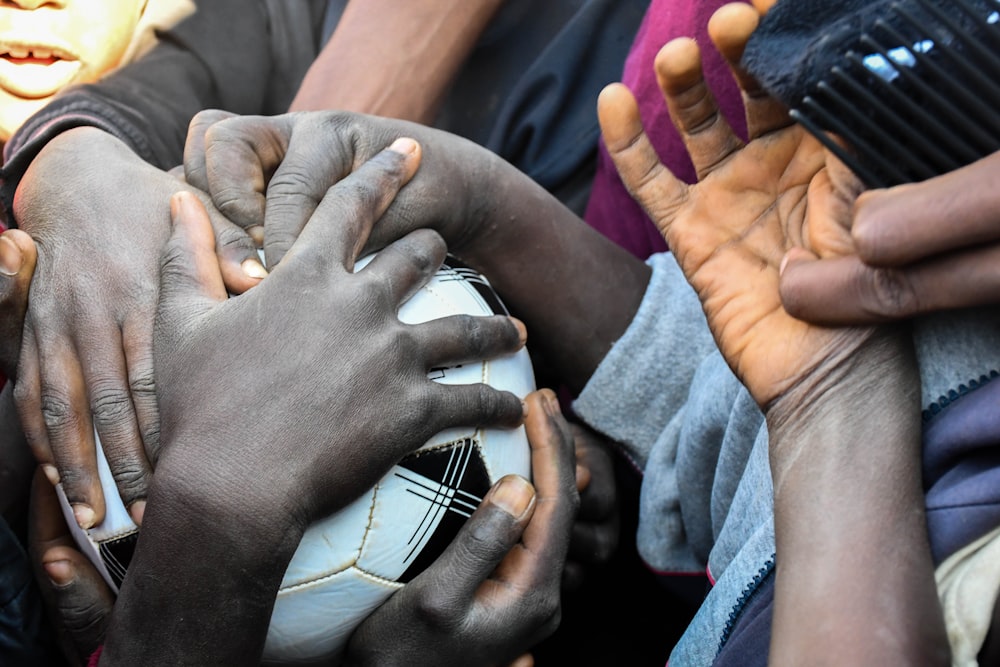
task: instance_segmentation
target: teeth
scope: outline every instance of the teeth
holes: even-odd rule
[[[38,59],[49,59],[52,55],[52,50],[42,49],[37,48],[32,51],[33,56]]]
[[[30,51],[24,48],[18,47],[14,47],[9,50],[11,56],[16,59],[20,59],[27,58],[30,52]]]

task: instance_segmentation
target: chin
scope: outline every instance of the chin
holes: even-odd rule
[[[35,113],[43,108],[52,100],[54,96],[36,99],[15,98],[6,93],[0,92],[0,141],[5,142]]]

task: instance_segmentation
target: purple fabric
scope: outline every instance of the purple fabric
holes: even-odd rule
[[[727,1],[721,0],[690,1],[686,0],[653,0],[633,43],[630,54],[625,63],[622,81],[636,96],[646,130],[661,160],[673,173],[686,182],[695,182],[695,173],[679,135],[673,125],[657,83],[653,66],[656,54],[665,43],[677,37],[693,36],[701,47],[706,77],[724,115],[738,134],[745,139],[746,131],[741,96],[727,65],[711,44],[707,34],[707,23],[712,14]],[[597,171],[584,219],[600,232],[642,259],[667,248],[659,231],[625,189],[602,142],[599,148]]]

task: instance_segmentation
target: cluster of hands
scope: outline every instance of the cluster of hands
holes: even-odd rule
[[[56,138],[34,161],[18,190],[14,209],[20,228],[0,236],[0,304],[3,327],[2,369],[11,379],[24,434],[43,472],[33,487],[32,547],[46,596],[66,630],[73,654],[85,656],[102,643],[108,662],[150,655],[180,663],[259,659],[269,617],[251,604],[219,613],[216,597],[230,575],[216,575],[218,588],[173,592],[192,616],[212,619],[165,647],[149,640],[164,615],[154,578],[169,584],[198,576],[209,536],[224,536],[215,570],[242,570],[258,588],[241,593],[268,605],[300,535],[313,520],[337,510],[377,481],[396,461],[444,428],[463,424],[510,428],[524,422],[532,447],[533,479],[502,479],[441,559],[367,619],[352,638],[346,659],[350,664],[415,664],[415,656],[433,656],[434,664],[530,664],[530,647],[558,627],[560,583],[580,562],[607,557],[618,539],[611,461],[598,436],[566,421],[551,390],[540,390],[525,399],[486,387],[442,386],[427,379],[428,368],[513,352],[526,343],[526,326],[513,318],[455,318],[404,326],[394,315],[399,305],[434,273],[448,250],[475,265],[490,252],[486,239],[506,218],[510,199],[490,192],[537,191],[509,166],[468,141],[418,125],[342,112],[296,113],[273,117],[236,117],[210,110],[192,121],[182,171],[159,172],[100,130],[79,127]],[[996,302],[1000,293],[1000,227],[995,226],[997,155],[922,183],[868,192],[739,67],[739,59],[760,14],[749,5],[733,5],[713,16],[709,32],[743,89],[750,137],[744,145],[727,126],[702,78],[698,46],[685,38],[666,45],[655,62],[661,89],[698,172],[698,184],[683,185],[662,165],[648,142],[632,94],[620,84],[605,89],[598,110],[605,141],[626,185],[660,228],[701,301],[722,354],[771,419],[792,420],[830,369],[898,335],[881,324],[936,310]],[[93,448],[96,427],[125,505],[144,529],[130,575],[117,601],[69,539],[48,480],[60,482],[81,526],[95,525],[105,514]],[[383,250],[368,267],[354,274],[354,259],[374,249]],[[239,642],[218,641],[225,628],[239,628]],[[256,258],[262,245],[267,269]]]

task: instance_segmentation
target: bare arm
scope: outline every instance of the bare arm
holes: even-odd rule
[[[426,123],[431,121],[452,79],[503,0],[410,0],[401,3],[395,0],[366,0],[349,2],[332,36],[307,73],[291,106],[292,111],[330,109],[356,111]]]
[[[796,126],[790,126],[782,108],[760,94],[745,96],[751,141],[743,146],[720,116],[701,75],[699,51],[693,40],[675,40],[662,49],[656,62],[660,85],[700,177],[698,185],[684,186],[659,161],[643,131],[634,98],[622,86],[609,87],[601,97],[600,116],[606,142],[624,181],[663,232],[686,276],[699,295],[720,351],[767,415],[774,494],[777,560],[774,621],[770,659],[773,664],[948,664],[948,646],[935,587],[920,484],[919,384],[905,334],[888,329],[814,327],[791,317],[782,307],[778,291],[779,264],[788,248],[804,246],[828,253],[850,244],[844,236],[812,239],[806,231],[819,220],[843,214],[842,201],[856,195],[856,184],[842,181],[828,168],[822,147]],[[721,9],[710,25],[710,33],[729,61],[734,63],[757,19],[752,9],[741,4]],[[746,92],[757,92],[744,72],[736,72]]]

